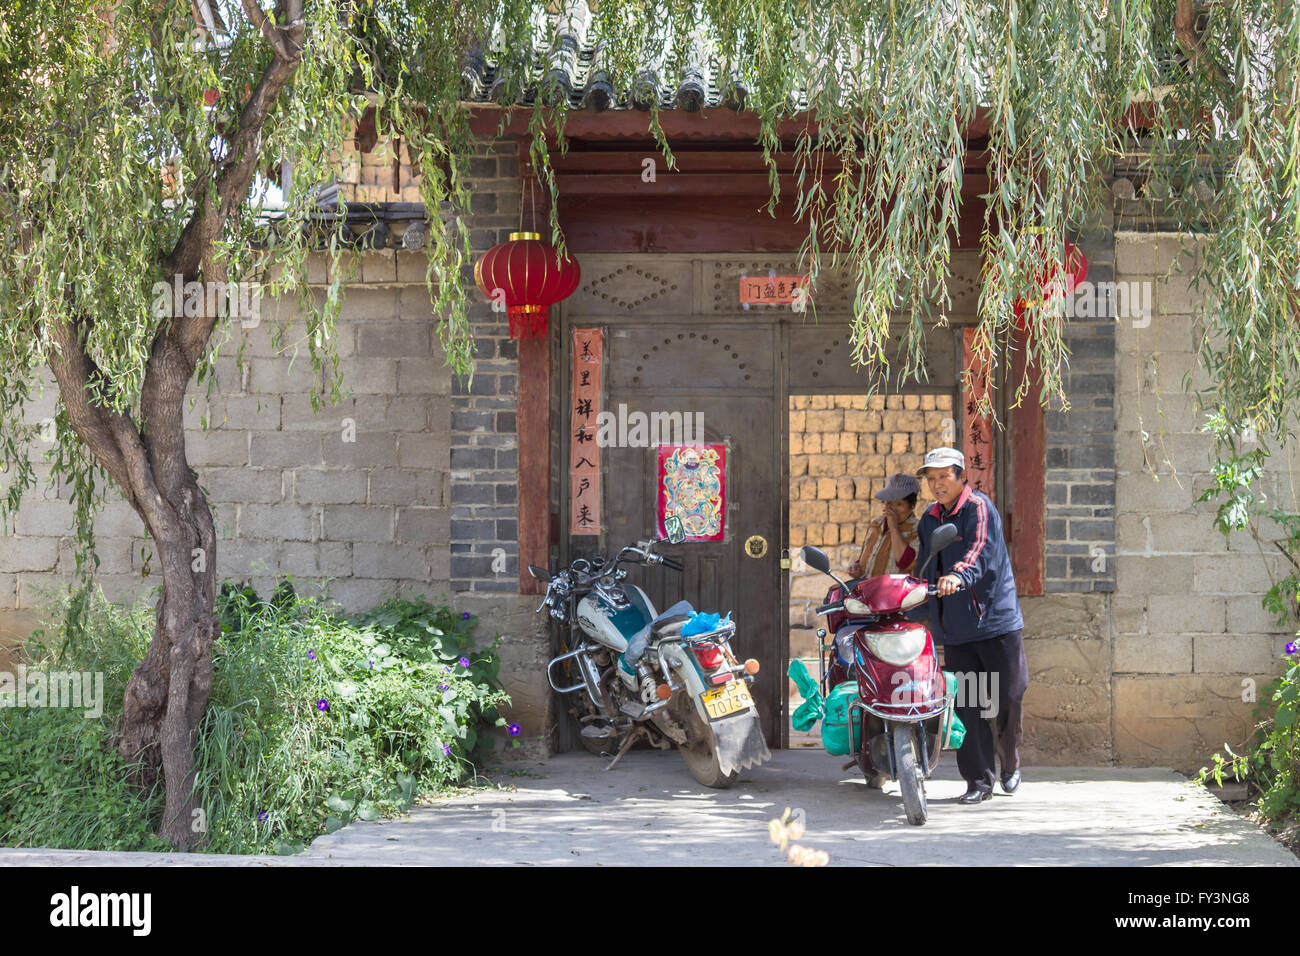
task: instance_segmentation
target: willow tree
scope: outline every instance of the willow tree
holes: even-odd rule
[[[911,319],[900,376],[921,375],[924,327],[945,318],[950,257],[970,127],[986,128],[989,178],[977,341],[990,355],[1009,344],[1014,302],[1034,296],[1041,274],[1059,266],[1066,234],[1079,225],[1117,150],[1148,148],[1176,216],[1212,235],[1203,257],[1215,343],[1207,355],[1224,415],[1282,433],[1300,390],[1297,308],[1300,238],[1300,12],[1290,0],[1195,5],[1186,0],[600,0],[593,12],[523,0],[120,0],[0,0],[0,158],[0,395],[0,454],[10,467],[5,519],[38,478],[30,452],[42,429],[22,415],[42,368],[50,369],[60,392],[48,473],[69,487],[76,506],[80,565],[90,574],[94,509],[111,488],[139,513],[158,553],[163,581],[155,638],[129,684],[117,740],[122,754],[161,769],[168,794],[160,835],[180,848],[192,844],[192,744],[210,689],[217,551],[211,514],[184,450],[183,405],[189,388],[208,382],[233,318],[207,306],[157,308],[156,285],[259,282],[264,295],[297,295],[306,324],[306,344],[330,398],[338,395],[333,332],[344,252],[338,231],[323,230],[313,196],[337,171],[337,152],[367,105],[378,108],[382,131],[409,149],[430,215],[429,284],[450,364],[467,373],[473,348],[466,319],[470,242],[456,215],[468,205],[469,113],[464,84],[492,61],[505,103],[524,96],[539,175],[554,195],[547,150],[563,140],[565,98],[552,65],[574,58],[569,34],[584,28],[603,40],[599,66],[616,92],[634,89],[650,63],[665,80],[703,58],[756,116],[777,202],[778,123],[798,112],[810,119],[794,146],[804,264],[815,285],[827,255],[855,272],[854,357],[886,367],[891,316]],[[1027,352],[1044,376],[1039,401],[1060,388],[1063,317],[1045,305],[1029,310]],[[291,161],[294,181],[283,209],[267,210],[258,172]],[[318,298],[306,288],[306,254],[324,241],[334,283]],[[645,120],[671,167],[654,103]],[[819,175],[826,156],[839,160],[835,177]],[[580,25],[556,31],[552,15]],[[552,238],[563,245],[552,201]]]

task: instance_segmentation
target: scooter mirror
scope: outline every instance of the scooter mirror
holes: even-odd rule
[[[830,567],[829,561],[825,553],[816,547],[810,546],[804,546],[802,550],[803,559],[807,565],[813,569],[823,573],[829,573]]]
[[[950,523],[946,523],[937,527],[931,536],[930,549],[931,553],[942,551],[957,539],[959,532],[956,526]]]
[[[673,544],[678,544],[685,540],[685,535],[684,526],[682,520],[679,516],[673,515],[665,519],[664,526],[669,542]]]
[[[552,576],[548,570],[531,565],[527,568],[532,577],[544,583],[548,583],[552,580]]]

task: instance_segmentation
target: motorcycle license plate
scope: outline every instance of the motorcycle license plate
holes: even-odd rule
[[[745,680],[733,679],[720,687],[708,690],[701,695],[701,699],[710,718],[715,719],[724,717],[752,706],[753,702]]]

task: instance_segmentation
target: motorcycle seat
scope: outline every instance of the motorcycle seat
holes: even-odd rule
[[[634,667],[644,653],[652,632],[658,638],[669,632],[673,626],[679,631],[682,626],[695,612],[689,601],[681,600],[657,616],[629,639],[627,649],[623,656],[628,665]],[[661,624],[664,630],[656,630]]]
[[[680,614],[665,618],[657,619],[651,626],[651,633],[657,638],[679,635],[686,622],[690,620],[691,614]]]

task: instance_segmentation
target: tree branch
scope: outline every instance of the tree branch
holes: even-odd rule
[[[56,379],[71,424],[91,452],[118,485],[129,504],[138,511],[129,470],[125,460],[113,437],[113,430],[109,420],[111,412],[90,402],[89,383],[99,376],[99,369],[82,346],[75,327],[63,319],[46,323],[50,337],[57,347],[48,357],[49,366]]]
[[[1225,72],[1205,46],[1195,24],[1196,11],[1194,5],[1194,0],[1177,0],[1174,21],[1175,36],[1180,46],[1196,67],[1204,72],[1222,88],[1226,101],[1234,99],[1235,87]]]
[[[289,25],[285,26],[278,26],[270,21],[258,5],[257,0],[241,0],[243,8],[251,23],[259,30],[275,52],[279,59],[287,61],[295,61],[300,53],[301,42],[301,29],[296,37],[290,32],[301,17],[301,3],[296,5],[296,11],[291,12]]]
[[[237,129],[228,144],[228,157],[216,178],[218,200],[214,205],[203,190],[193,215],[163,263],[165,276],[180,275],[187,279],[197,274],[222,231],[232,211],[245,201],[260,160],[262,130],[282,91],[298,68],[302,54],[305,23],[302,18],[302,0],[294,0],[289,6],[290,23],[282,28],[271,25],[254,0],[243,0],[246,11],[260,19],[262,32],[277,37],[272,44],[274,55],[241,112]],[[192,370],[198,364],[217,317],[200,316],[188,317],[176,316],[170,330]]]

